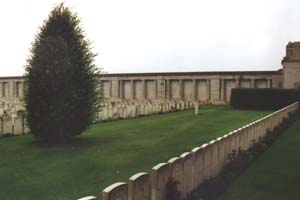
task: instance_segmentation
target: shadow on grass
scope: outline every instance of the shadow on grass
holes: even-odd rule
[[[100,139],[96,137],[77,137],[69,140],[47,141],[38,140],[33,138],[34,139],[26,144],[33,147],[46,148],[87,148],[91,147],[95,145],[100,145],[104,143],[108,143],[111,141],[107,141],[110,139]]]

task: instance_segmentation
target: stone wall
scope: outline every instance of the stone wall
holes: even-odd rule
[[[11,100],[15,100],[22,99],[24,94],[24,82],[23,77],[0,77],[0,101]]]
[[[187,72],[165,73],[110,74],[104,74],[99,77],[103,87],[104,99],[109,102],[120,102],[129,101],[133,102],[150,101],[162,101],[166,100],[171,101],[187,101],[202,102],[216,104],[227,104],[230,100],[231,89],[236,87],[259,88],[280,88],[282,85],[282,71],[251,71],[249,72]],[[24,94],[24,82],[22,77],[0,77],[0,100],[4,101],[9,99],[18,100],[22,99]]]
[[[136,174],[129,179],[128,183],[122,182],[116,183],[103,190],[103,200],[149,200],[151,194],[151,200],[166,200],[166,184],[169,178],[172,177],[181,182],[178,189],[183,195],[185,197],[194,189],[200,185],[205,180],[216,176],[221,172],[223,168],[229,161],[229,154],[240,149],[246,150],[261,138],[265,137],[268,130],[272,131],[274,128],[282,123],[284,118],[288,117],[290,113],[298,112],[299,107],[299,103],[295,103],[286,107],[258,120],[229,133],[210,142],[194,148],[190,152],[186,152],[177,157],[171,159],[167,162],[159,163],[152,168],[151,176],[147,173],[144,172]]]
[[[148,73],[126,74],[106,74],[101,76],[101,80],[103,84],[105,96],[106,100],[111,102],[130,101],[139,101],[148,100],[157,101],[166,100],[203,102],[217,104],[225,104],[230,101],[231,89],[236,87],[257,88],[282,88],[282,71],[254,71],[252,72],[186,72],[178,73]]]
[[[283,74],[284,88],[296,88],[300,89],[300,42],[289,42],[287,46],[286,47],[286,56],[284,57],[282,61],[283,69]]]

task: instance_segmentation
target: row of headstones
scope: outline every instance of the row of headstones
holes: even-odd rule
[[[23,115],[12,115],[10,116],[4,116],[0,117],[0,135],[5,134],[21,135],[24,134],[29,133],[29,130],[27,126],[26,127],[25,119]]]
[[[144,172],[136,174],[129,179],[128,183],[120,182],[111,185],[103,190],[102,196],[102,200],[150,200],[150,189],[149,185],[151,181],[151,200],[166,200],[166,186],[170,176],[179,182],[178,189],[184,198],[194,189],[206,180],[217,176],[222,170],[225,165],[229,163],[229,156],[233,151],[246,150],[261,138],[265,137],[268,130],[272,130],[282,122],[284,118],[288,117],[289,113],[297,112],[299,104],[295,103],[243,127],[227,134],[199,147],[194,148],[191,152],[184,153],[178,157],[172,158],[168,162],[159,164],[153,167],[151,179],[149,174]],[[94,200],[98,198],[90,196],[79,199],[82,200]]]
[[[24,104],[19,101],[15,100],[11,100],[7,101],[1,101],[0,104],[0,116],[4,115],[5,114],[15,113],[20,110],[24,110]]]
[[[101,107],[101,112],[98,113],[97,120],[102,120],[100,121],[108,120],[112,120],[123,119],[140,116],[153,114],[170,112],[175,111],[181,110],[190,109],[194,107],[194,104],[191,102],[173,102],[169,101],[171,102],[151,103],[122,103],[108,104],[104,104],[102,108]]]

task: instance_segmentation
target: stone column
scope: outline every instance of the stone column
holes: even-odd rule
[[[267,88],[272,88],[272,80],[271,79],[267,79]]]
[[[153,80],[155,81],[155,99],[158,99],[158,81],[157,80]]]
[[[120,93],[120,89],[119,80],[117,79],[113,79],[111,82],[111,89],[112,87],[111,91],[112,90],[111,92],[112,96],[114,99],[119,98],[120,98],[119,91]]]
[[[112,80],[110,80],[109,83],[109,98],[112,98]]]
[[[225,100],[225,94],[226,96],[225,89],[224,84],[225,86],[224,81],[225,83],[224,79],[221,79],[220,82],[220,100]]]
[[[15,81],[10,82],[12,83],[12,91],[11,95],[12,97],[16,97],[16,85],[17,85]]]
[[[212,102],[213,101],[218,101],[220,97],[220,80],[215,78],[214,78],[212,79],[211,79],[210,83],[211,89],[210,94]]]
[[[193,100],[196,101],[197,99],[197,95],[198,97],[197,92],[197,80],[193,79]]]
[[[207,95],[207,99],[210,100],[211,99],[210,94],[210,81],[208,78],[206,81]]]
[[[124,95],[123,81],[121,80],[119,80],[119,93],[118,94],[120,99],[123,99],[124,97],[123,93]]]
[[[251,79],[251,88],[256,88],[255,83],[255,79]]]
[[[135,91],[134,82],[135,81],[131,80],[131,99],[135,99]]]
[[[184,100],[183,93],[183,83],[182,79],[180,80],[179,81],[179,96],[180,100]]]
[[[171,96],[170,87],[171,89],[170,84],[170,80],[166,80],[166,84],[165,82],[166,86],[165,85],[166,89],[166,97],[167,99],[171,99]]]
[[[4,83],[0,82],[0,97],[3,97],[3,84]]]
[[[147,98],[146,93],[147,93],[146,88],[145,80],[142,80],[142,98],[145,99]]]
[[[240,80],[239,79],[235,79],[236,82],[235,87],[238,88],[240,87]]]

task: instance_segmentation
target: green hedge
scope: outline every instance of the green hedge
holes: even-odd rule
[[[270,110],[279,109],[300,100],[300,90],[292,89],[271,89],[243,88],[234,88],[233,90],[232,88],[230,103],[233,108],[238,109],[257,109]]]

